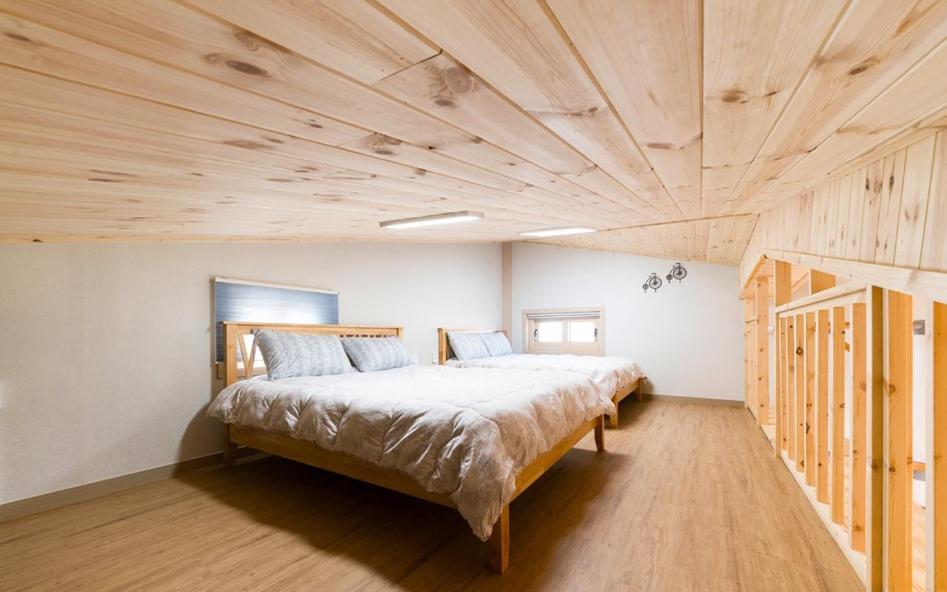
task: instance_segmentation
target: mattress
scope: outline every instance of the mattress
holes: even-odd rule
[[[645,377],[638,365],[632,359],[618,356],[602,356],[559,354],[513,354],[502,356],[462,360],[451,359],[447,361],[447,365],[453,367],[556,371],[567,371],[578,372],[589,377],[605,397],[611,398],[618,387],[627,385]]]
[[[208,415],[230,424],[281,433],[313,443],[325,449],[349,454],[384,468],[395,469],[415,479],[425,490],[448,495],[479,538],[486,541],[503,508],[515,494],[515,479],[520,470],[588,420],[614,412],[614,406],[584,374],[556,371],[544,372],[416,365],[384,371],[315,377],[298,377],[272,381],[260,377],[235,383],[224,389],[209,406]]]

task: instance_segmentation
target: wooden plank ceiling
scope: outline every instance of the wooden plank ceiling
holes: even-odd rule
[[[549,241],[588,247],[735,264],[743,253],[759,212],[837,173],[845,165],[923,132],[947,114],[947,2],[936,0],[666,0],[0,0],[0,241],[141,240],[342,240],[483,241],[516,240],[522,231],[580,225],[605,232]],[[484,212],[481,223],[410,231],[382,230],[379,221],[460,210]]]

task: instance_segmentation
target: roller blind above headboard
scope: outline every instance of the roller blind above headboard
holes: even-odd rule
[[[214,315],[216,332],[216,361],[223,361],[224,354],[222,321],[234,321],[269,323],[316,324],[339,324],[339,294],[334,291],[232,279],[218,277],[213,280]]]

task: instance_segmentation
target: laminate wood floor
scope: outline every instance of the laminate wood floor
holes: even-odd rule
[[[607,453],[597,454],[590,436],[511,505],[512,552],[509,572],[500,577],[486,569],[484,549],[454,511],[277,458],[246,463],[233,469],[206,470],[13,521],[0,525],[0,591],[38,590],[365,591],[387,590],[592,591],[856,591],[860,582],[781,462],[776,459],[747,411],[738,408],[659,401],[636,403],[624,404],[621,429],[606,431]]]

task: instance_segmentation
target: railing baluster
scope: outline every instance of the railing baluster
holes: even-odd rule
[[[836,524],[844,524],[844,498],[845,476],[844,440],[845,400],[845,380],[846,376],[845,359],[845,307],[834,307],[832,311],[831,333],[832,339],[832,378],[831,401],[832,416],[831,457],[831,517]]]

